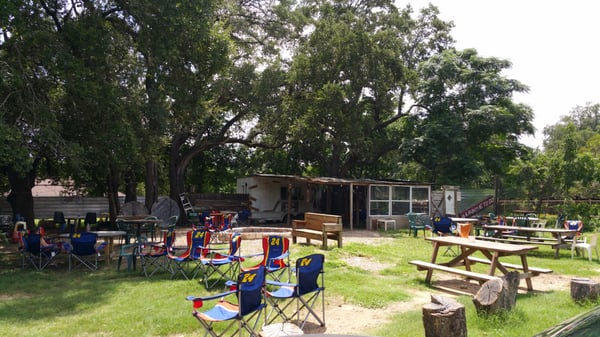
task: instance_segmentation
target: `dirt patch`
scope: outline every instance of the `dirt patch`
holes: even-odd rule
[[[389,317],[386,313],[399,313],[418,309],[430,301],[431,293],[419,291],[414,291],[412,297],[409,301],[393,303],[384,308],[371,309],[341,302],[335,299],[327,303],[326,310],[326,327],[321,327],[311,322],[307,322],[304,328],[306,334],[322,333],[333,334],[357,334],[361,331],[367,331],[390,322]]]
[[[434,274],[433,288],[429,291],[411,290],[412,298],[408,301],[392,303],[385,308],[371,309],[345,303],[339,299],[326,297],[326,327],[321,327],[310,322],[306,324],[304,329],[305,333],[350,334],[356,334],[362,331],[370,330],[382,325],[389,323],[388,315],[383,313],[399,313],[418,310],[431,301],[431,294],[440,294],[444,296],[455,297],[462,295],[475,295],[481,286],[477,282],[460,279],[453,275],[440,272]],[[564,290],[569,290],[571,277],[557,274],[542,274],[532,279],[533,285],[536,292],[544,292]],[[345,242],[357,242],[373,244],[381,244],[394,238],[382,237],[375,231],[361,232],[353,231],[344,237]],[[380,271],[390,266],[373,261],[366,257],[350,257],[344,260],[350,265],[357,265],[368,271]],[[520,293],[527,293],[524,283],[519,290]]]
[[[389,316],[385,313],[400,313],[409,311],[420,310],[425,304],[430,302],[431,294],[440,294],[446,296],[454,296],[468,294],[474,295],[479,290],[479,283],[462,280],[453,275],[440,272],[435,272],[433,279],[433,288],[427,291],[411,290],[412,297],[407,301],[392,303],[385,308],[371,309],[345,303],[343,299],[325,295],[326,301],[326,327],[321,327],[311,321],[307,322],[304,328],[305,333],[350,334],[355,334],[373,329],[379,326],[389,323]],[[536,292],[545,292],[569,289],[571,276],[552,274],[543,274],[532,279],[533,285]],[[397,239],[378,235],[376,231],[349,231],[344,233],[344,241],[365,243],[373,245],[383,244]],[[378,272],[393,265],[378,262],[363,256],[361,257],[348,257],[345,261],[348,265],[359,266],[369,272]],[[0,265],[13,267],[17,265],[16,245],[4,243],[0,243]],[[244,253],[257,252],[261,250],[261,241],[248,238],[242,244]],[[178,243],[185,243],[185,232],[180,232],[178,236]],[[521,287],[520,292],[525,293],[525,289]],[[0,297],[0,301],[6,298]]]
[[[341,302],[335,298],[326,304],[326,327],[321,327],[315,324],[307,323],[304,329],[305,333],[349,334],[356,334],[360,331],[367,331],[390,322],[387,315],[383,313],[399,313],[418,310],[431,301],[431,294],[440,294],[444,296],[453,297],[461,295],[475,295],[480,287],[478,282],[462,280],[444,273],[436,273],[432,291],[411,291],[412,296],[409,301],[392,303],[385,308],[371,309]],[[540,292],[563,290],[569,290],[571,277],[561,275],[543,274],[532,279],[535,291]],[[526,294],[526,288],[521,287],[518,292]]]

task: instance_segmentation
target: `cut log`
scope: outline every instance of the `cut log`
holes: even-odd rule
[[[519,279],[519,272],[510,272],[501,279],[492,279],[483,284],[473,299],[474,304],[478,314],[491,314],[503,311],[509,311],[513,309],[516,303],[516,296],[518,291]]]
[[[431,298],[431,302],[423,306],[423,322],[426,337],[444,337],[448,336],[463,337],[467,337],[467,332],[465,308],[461,303],[449,298],[440,296],[432,295]]]
[[[571,297],[576,301],[581,301],[588,300],[593,301],[597,300],[600,294],[600,282],[592,280],[588,278],[573,278],[570,285]]]

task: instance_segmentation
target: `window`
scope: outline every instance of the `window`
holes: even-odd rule
[[[392,192],[392,201],[391,199],[392,207],[392,215],[403,215],[410,212],[410,187],[406,186],[391,186]]]
[[[411,200],[412,206],[411,208],[413,213],[429,213],[429,188],[421,187],[412,187],[412,196]]]
[[[410,212],[421,213],[429,213],[429,187],[402,185],[371,185],[369,190],[370,194],[370,210],[369,215],[378,216],[404,215]]]

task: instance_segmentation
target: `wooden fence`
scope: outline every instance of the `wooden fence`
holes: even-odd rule
[[[104,197],[33,197],[34,201],[34,216],[37,218],[52,218],[55,211],[62,211],[66,217],[71,217],[84,216],[88,212],[96,212],[97,214],[108,213],[109,211],[108,199]],[[188,198],[197,210],[210,210],[215,209],[233,211],[240,211],[248,207],[248,194],[207,193],[196,193],[194,194],[189,194]],[[12,208],[5,198],[0,198],[0,215],[12,215]],[[144,202],[144,198],[138,198],[138,202]],[[121,205],[123,205],[124,198],[120,198]]]
[[[109,209],[108,199],[104,197],[33,197],[34,201],[34,216],[37,218],[52,218],[55,211],[62,211],[66,217],[71,217],[84,216],[88,212],[96,212],[97,214],[108,213]],[[5,198],[1,198],[0,201],[0,215],[12,215],[12,208]],[[120,199],[121,205],[124,200]]]

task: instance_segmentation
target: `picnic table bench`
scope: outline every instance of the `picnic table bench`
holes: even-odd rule
[[[468,278],[476,280],[482,283],[498,277],[486,274],[474,272],[469,270],[465,270],[447,266],[446,265],[433,263],[418,260],[409,261],[410,264],[417,266],[417,270],[437,270],[459,275],[464,276]]]
[[[523,244],[528,244],[545,245],[554,246],[558,244],[555,239],[546,240],[530,239],[526,237],[518,236],[512,236],[504,235],[502,236],[477,236],[476,239],[481,240],[489,241],[506,243]]]
[[[338,215],[326,214],[321,213],[305,212],[303,220],[292,220],[292,230],[291,234],[293,243],[297,243],[297,237],[302,237],[306,238],[306,242],[310,244],[311,239],[322,241],[322,247],[326,249],[328,239],[336,240],[339,248],[342,248],[342,217]]]
[[[538,276],[536,275],[543,274],[552,273],[553,271],[554,270],[535,267],[528,266],[528,271],[534,276]],[[484,259],[471,256],[468,257],[470,263],[479,263],[486,264],[490,265],[491,261]],[[523,270],[523,266],[521,265],[502,262],[502,265],[507,268],[519,270]]]
[[[512,226],[486,225],[483,228],[484,232],[490,231],[494,231],[497,233],[493,236],[481,236],[477,239],[499,242],[519,244],[530,244],[551,246],[555,251],[555,258],[559,258],[559,250],[562,248],[572,248],[575,242],[573,240],[565,239],[567,237],[575,237],[577,230],[566,229],[562,228],[551,228],[529,227]],[[548,234],[552,234],[552,238],[536,236],[539,234]]]
[[[531,279],[534,276],[551,271],[538,268],[529,267],[527,260],[527,254],[539,247],[532,245],[516,245],[503,243],[450,236],[440,236],[438,237],[426,237],[425,239],[433,242],[433,249],[431,262],[418,261],[410,261],[409,263],[417,266],[417,270],[427,270],[427,274],[425,279],[426,283],[430,283],[433,271],[436,270],[464,276],[473,279],[478,280],[480,284],[492,279],[496,278],[495,273],[498,271],[505,275],[509,273],[509,269],[516,269],[521,270],[518,277],[525,280],[528,291],[532,291],[533,287]],[[447,262],[437,262],[438,253],[441,247],[446,246],[459,246],[461,251],[459,255]],[[471,262],[476,263],[485,263],[490,265],[487,274],[475,272],[471,271]],[[500,259],[507,256],[516,256],[520,258],[521,264],[517,265],[503,262]],[[477,252],[483,254],[486,259],[479,259],[472,256]]]

